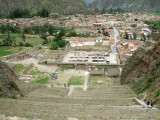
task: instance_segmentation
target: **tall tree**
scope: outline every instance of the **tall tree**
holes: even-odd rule
[[[133,37],[135,41],[137,38],[137,34],[135,33],[133,33]]]
[[[22,40],[23,38],[24,44],[26,40],[26,37],[24,33],[24,29],[21,35]]]

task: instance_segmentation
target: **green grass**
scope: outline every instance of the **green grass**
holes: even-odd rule
[[[17,65],[19,66],[13,71],[17,74],[24,70],[25,66],[21,64]]]
[[[54,44],[56,42],[48,42],[48,44],[47,45],[51,47],[53,43]]]
[[[82,76],[72,76],[69,80],[68,85],[83,85],[84,83],[84,77]]]
[[[42,38],[38,37],[26,37],[26,42],[30,43],[34,46],[37,45],[42,44],[43,40]],[[10,35],[16,39],[16,43],[19,44],[19,42],[23,42],[22,37],[21,39],[20,34],[12,34]],[[6,38],[7,34],[0,34],[0,40],[1,42],[4,38],[5,40],[5,36]]]
[[[30,75],[38,75],[42,73],[36,68],[34,69],[33,69],[26,74]]]
[[[68,69],[75,69],[75,67],[61,67],[61,69],[67,70]]]
[[[43,78],[39,78],[38,80],[32,81],[32,83],[44,84],[48,84],[49,78],[47,77]]]
[[[103,81],[105,84],[106,79],[107,80],[106,76],[92,75],[90,77],[90,85],[101,85],[103,83],[98,83],[98,81]]]
[[[0,57],[7,56],[8,55],[14,54],[17,53],[25,49],[24,48],[20,48],[20,47],[9,47],[9,46],[0,46]],[[13,48],[18,48],[19,50],[16,52],[15,51],[12,51],[11,49],[13,49]],[[10,50],[11,50],[11,51]]]

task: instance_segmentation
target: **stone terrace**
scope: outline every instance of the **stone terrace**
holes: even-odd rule
[[[105,77],[94,76],[93,78],[91,75],[90,87],[89,85],[88,91],[84,91],[78,88],[74,89],[73,93],[69,96],[67,96],[69,89],[67,88],[46,88],[29,93],[26,97],[18,99],[0,99],[0,106],[1,108],[0,113],[11,116],[16,116],[24,118],[32,119],[55,120],[105,120],[110,120],[131,119],[148,120],[152,119],[157,120],[155,119],[160,119],[160,112],[155,109],[149,109],[142,106],[136,103],[134,99],[135,95],[129,90],[127,86],[122,86],[119,84],[119,80],[115,79],[108,79]]]

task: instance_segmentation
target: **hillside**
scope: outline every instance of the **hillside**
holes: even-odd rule
[[[88,13],[90,11],[87,5],[81,0],[42,0],[44,1],[40,0],[0,0],[0,14],[4,14],[8,13],[12,10],[16,8],[23,8],[33,11],[31,12],[36,12],[44,7],[48,9],[50,12],[55,13],[68,13],[66,14],[73,13],[79,13],[83,12],[84,13]]]
[[[144,45],[144,46],[140,48],[135,52],[133,56],[128,59],[126,64],[122,72],[121,79],[121,83],[124,84],[129,84],[134,91],[144,100],[146,101],[149,99],[154,101],[159,109],[160,107],[160,66],[160,38],[159,36],[159,41],[155,42],[156,41],[147,41]]]
[[[139,11],[160,11],[160,0],[96,0],[90,4],[89,5],[90,8],[101,8],[99,9],[108,8],[106,9],[113,8],[121,8],[126,10]]]
[[[0,62],[0,97],[7,97],[12,98],[13,96],[13,98],[17,96],[17,95],[21,95],[21,92],[18,87],[16,83],[16,82],[18,79],[17,75],[10,69],[8,65],[2,62]]]

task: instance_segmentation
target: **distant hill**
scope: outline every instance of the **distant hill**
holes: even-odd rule
[[[97,8],[101,9],[106,8],[106,9],[113,8],[122,8],[127,10],[138,11],[159,11],[160,13],[160,0],[96,0],[88,5],[90,6],[88,7],[93,8]]]
[[[36,12],[44,7],[48,9],[50,12],[57,13],[68,13],[66,14],[73,13],[82,13],[80,12],[86,13],[90,12],[90,11],[87,5],[81,0],[0,0],[0,14],[7,14],[12,10],[16,8],[22,8],[30,10],[33,12]]]

